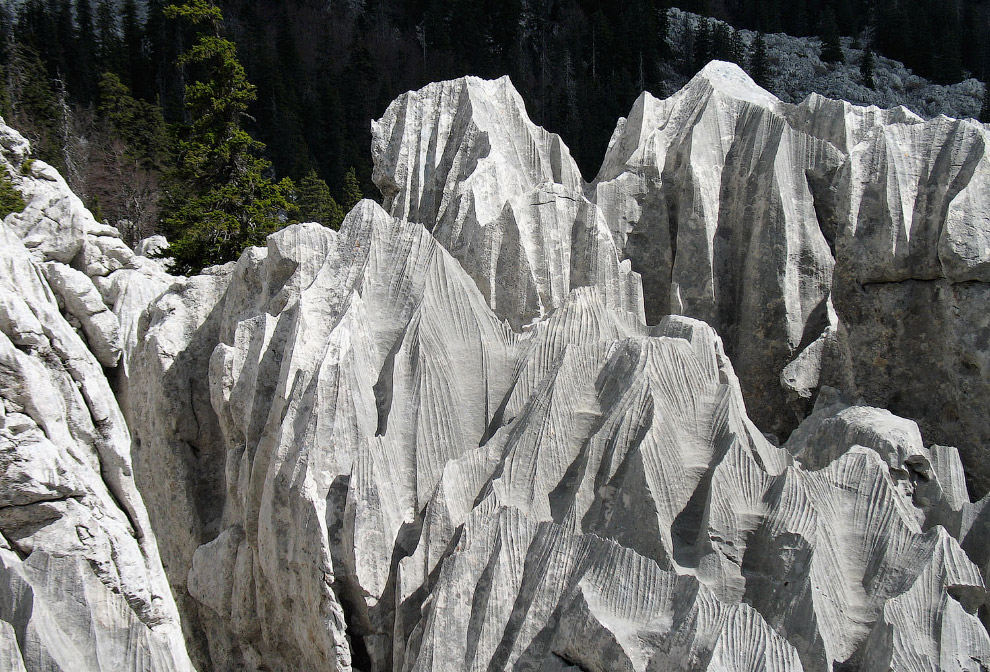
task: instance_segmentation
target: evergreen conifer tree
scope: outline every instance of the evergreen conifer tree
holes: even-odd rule
[[[866,45],[864,49],[860,68],[860,72],[862,79],[864,85],[873,88],[875,87],[874,76],[874,55],[870,45]]]
[[[296,194],[296,204],[298,208],[298,216],[301,221],[315,221],[334,229],[339,229],[344,216],[344,212],[338,203],[333,199],[329,187],[325,181],[319,178],[315,170],[310,170],[299,182]]]
[[[113,71],[118,72],[120,68],[121,43],[116,12],[110,0],[100,0],[97,6],[96,19],[96,33],[99,45],[97,54],[99,72]]]
[[[723,22],[717,22],[714,27],[712,34],[712,56],[718,60],[729,61],[733,60],[731,57],[731,28]]]
[[[179,272],[196,272],[205,266],[235,260],[247,246],[262,244],[266,236],[285,225],[291,207],[286,197],[294,187],[288,179],[276,183],[266,177],[271,164],[259,156],[264,146],[251,137],[241,124],[257,94],[237,57],[234,43],[222,36],[222,15],[220,9],[206,0],[190,0],[180,5],[170,5],[165,8],[166,17],[185,20],[198,33],[192,46],[180,55],[178,63],[197,78],[186,86],[186,106],[192,121],[182,132],[176,173],[165,207],[172,212],[165,220],[165,228],[172,241],[163,255],[174,259]]]
[[[658,31],[659,49],[660,57],[664,59],[670,58],[671,54],[671,50],[667,40],[670,28],[669,8],[661,8],[658,12]]]
[[[344,188],[341,204],[346,215],[363,197],[354,167],[352,165],[345,175],[344,182]]]
[[[711,60],[713,49],[713,27],[709,19],[700,20],[694,43],[694,68],[696,72],[701,69]]]
[[[124,79],[132,90],[137,85],[142,83],[147,77],[142,50],[142,29],[137,7],[136,0],[125,0],[121,10],[121,16],[123,48],[125,58]]]
[[[825,11],[821,26],[821,31],[820,36],[822,45],[821,56],[821,60],[831,63],[844,63],[845,61],[841,46],[839,31],[837,22],[834,11],[829,6]]]
[[[771,81],[768,54],[765,39],[762,33],[758,32],[752,43],[752,52],[749,59],[750,68],[749,73],[755,82],[760,86],[764,88],[769,88]]]
[[[105,73],[100,81],[98,107],[87,140],[87,158],[83,166],[80,193],[89,207],[100,220],[104,216],[119,229],[125,240],[131,244],[157,231],[160,212],[162,176],[169,163],[171,141],[158,106],[135,98],[119,76],[113,73]]]
[[[133,161],[147,168],[161,169],[167,164],[170,141],[161,111],[157,105],[135,98],[119,76],[113,73],[104,73],[99,84],[99,104],[97,111],[100,118],[107,123],[114,136],[123,140],[127,147],[129,156]]]
[[[56,92],[45,65],[34,50],[21,44],[15,44],[8,66],[8,89],[11,100],[11,118],[6,121],[13,124],[31,140],[34,156],[54,166],[60,170],[64,169],[61,138],[63,117]]]
[[[93,40],[94,32],[92,10],[90,0],[76,0],[75,8],[76,22],[75,49],[73,68],[70,72],[72,79],[69,83],[70,89],[79,96],[82,102],[89,102],[94,92],[96,73],[95,55],[93,47]]]
[[[728,54],[727,59],[743,67],[746,67],[746,50],[740,32],[735,30],[731,30],[731,34]]]

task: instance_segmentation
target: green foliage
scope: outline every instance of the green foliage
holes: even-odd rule
[[[875,87],[874,76],[874,55],[871,48],[868,44],[864,50],[860,67],[860,73],[864,85],[873,88]]]
[[[265,145],[252,138],[242,125],[256,93],[237,57],[235,44],[221,35],[222,14],[218,8],[205,0],[191,0],[181,5],[169,5],[164,9],[166,17],[183,20],[197,30],[195,41],[179,58],[178,63],[196,76],[186,87],[186,107],[192,122],[182,130],[177,166],[166,204],[165,230],[172,242],[163,255],[173,258],[178,272],[197,272],[205,266],[235,260],[247,246],[262,244],[266,236],[285,225],[293,209],[287,197],[294,188],[290,181],[274,182],[266,176],[271,164],[259,156]]]
[[[167,163],[171,143],[160,107],[151,103],[134,98],[131,92],[118,75],[109,72],[102,75],[99,84],[99,105],[96,113],[108,126],[115,136],[123,140],[128,148],[129,159],[145,167],[161,167]]]
[[[30,158],[26,158],[22,163],[20,167],[20,171],[22,175],[29,176],[33,175],[33,166],[36,159]]]
[[[12,100],[10,117],[5,120],[19,129],[32,143],[33,154],[60,170],[64,168],[62,149],[63,123],[64,119],[58,97],[48,72],[38,53],[29,47],[18,44],[13,49],[7,66],[8,90]]]
[[[121,232],[127,242],[133,243],[157,231],[160,212],[162,174],[172,166],[172,139],[163,120],[161,110],[157,105],[135,98],[119,76],[113,73],[104,73],[99,84],[99,99],[95,117],[88,133],[86,162],[79,191],[90,204],[98,204],[101,211]]]
[[[311,170],[300,180],[296,192],[296,204],[300,221],[315,221],[334,229],[339,229],[344,216],[344,212],[339,204],[333,198],[329,187],[325,181],[318,177],[315,170]]]
[[[347,172],[344,179],[344,189],[342,195],[341,203],[345,213],[349,212],[359,201],[363,199],[363,195],[357,178],[355,169],[352,166]]]
[[[116,11],[113,3],[109,0],[99,0],[97,5],[95,30],[97,39],[97,72],[120,71],[123,59],[123,46],[119,31]]]
[[[176,212],[166,219],[167,230],[180,232],[161,255],[175,260],[174,270],[189,273],[199,272],[203,267],[237,259],[247,246],[263,245],[267,236],[281,228],[288,222],[287,214],[280,219],[280,213],[290,213],[292,209],[285,195],[294,187],[288,178],[276,184],[254,173],[251,179],[244,179],[215,187],[189,200]]]
[[[26,208],[26,203],[20,193],[14,185],[10,177],[3,171],[0,175],[0,219],[4,218],[8,215],[15,212],[21,212]]]

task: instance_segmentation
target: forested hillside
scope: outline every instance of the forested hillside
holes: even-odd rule
[[[232,42],[253,91],[237,121],[259,143],[249,151],[265,158],[264,175],[274,182],[291,177],[290,202],[309,199],[305,214],[339,222],[340,206],[372,193],[369,125],[398,94],[433,81],[469,74],[492,78],[508,73],[536,122],[562,135],[587,178],[597,167],[616,121],[643,89],[665,96],[713,57],[742,64],[760,84],[775,89],[761,33],[738,33],[730,27],[817,37],[823,62],[844,59],[838,40],[865,49],[859,82],[872,86],[873,52],[901,60],[921,76],[946,84],[970,75],[984,81],[989,70],[990,0],[954,0],[938,3],[910,0],[822,2],[818,0],[695,0],[678,3],[681,8],[723,20],[673,26],[667,0],[633,0],[621,3],[578,0],[229,0],[217,4],[222,13],[215,35]],[[176,61],[198,38],[200,26],[166,14],[164,0],[25,0],[4,5],[0,24],[4,78],[0,113],[34,140],[36,155],[58,167],[94,211],[123,227],[132,239],[157,231],[191,176],[176,181],[177,165],[182,162],[180,141],[193,121],[186,87],[206,75],[207,65]]]

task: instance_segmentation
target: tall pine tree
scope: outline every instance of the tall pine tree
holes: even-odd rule
[[[100,0],[97,6],[96,21],[96,33],[98,40],[98,65],[100,73],[109,71],[120,72],[121,50],[121,42],[116,12],[114,7],[110,0]]]
[[[352,165],[347,172],[344,179],[344,190],[342,196],[341,204],[343,207],[345,214],[351,210],[363,197],[362,191],[359,184],[354,167]]]
[[[866,45],[864,49],[860,69],[861,77],[864,85],[873,88],[875,87],[874,76],[874,55],[870,46]]]
[[[317,176],[315,170],[311,170],[299,182],[296,192],[296,204],[298,208],[298,218],[302,221],[315,221],[334,229],[339,229],[344,216],[343,210],[333,198],[326,182]]]
[[[835,14],[831,7],[826,8],[822,21],[820,37],[822,45],[821,52],[821,60],[831,63],[844,63],[845,61],[841,46],[839,31]]]
[[[749,59],[749,73],[755,82],[760,86],[766,89],[770,88],[771,80],[768,53],[765,39],[762,33],[758,32],[752,43],[752,52]]]
[[[262,244],[266,236],[285,225],[291,207],[287,197],[293,187],[288,180],[276,183],[265,176],[271,164],[260,156],[264,144],[253,139],[242,125],[256,92],[237,57],[234,43],[222,36],[222,15],[220,9],[206,0],[191,0],[181,5],[170,5],[164,9],[167,17],[186,21],[196,33],[193,45],[180,55],[178,62],[195,79],[186,85],[186,106],[192,121],[182,132],[177,170],[165,207],[172,212],[165,220],[166,231],[172,242],[164,254],[175,260],[176,270],[195,273],[205,266],[235,260],[247,246]]]

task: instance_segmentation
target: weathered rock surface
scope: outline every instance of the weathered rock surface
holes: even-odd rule
[[[988,130],[979,123],[940,117],[929,121],[881,126],[856,145],[830,183],[828,204],[836,239],[835,308],[840,312],[857,393],[869,402],[917,420],[930,440],[960,446],[973,488],[981,494],[990,490],[990,474],[982,454],[990,438],[990,315],[986,312],[990,274],[990,162],[987,157]]]
[[[914,423],[875,409],[823,401],[786,448],[772,446],[747,418],[738,379],[717,335],[703,322],[671,316],[652,329],[607,305],[596,288],[575,289],[550,317],[521,335],[496,318],[474,281],[428,232],[365,201],[349,214],[339,234],[311,224],[284,229],[223,273],[228,282],[215,303],[181,297],[186,290],[166,292],[152,313],[145,341],[149,352],[166,353],[164,335],[195,334],[193,353],[208,351],[179,305],[210,305],[207,321],[220,314],[209,369],[210,396],[223,439],[224,482],[211,487],[223,504],[219,524],[203,526],[203,545],[183,545],[188,576],[183,583],[207,633],[214,664],[371,669],[729,669],[827,670],[838,664],[870,669],[926,669],[960,659],[968,670],[990,662],[990,639],[975,613],[986,600],[982,530],[964,547],[963,526],[983,513],[967,499],[953,449],[942,450],[943,480]],[[180,406],[200,393],[173,396],[158,420],[191,416]]]
[[[819,385],[826,384],[918,421],[929,438],[961,447],[972,487],[981,494],[990,489],[990,474],[979,455],[989,439],[990,326],[984,306],[990,257],[990,166],[986,157],[987,128],[977,122],[940,117],[925,121],[904,109],[863,108],[813,95],[799,105],[785,105],[757,87],[736,65],[711,63],[679,93],[661,102],[645,92],[616,130],[599,175],[587,190],[604,213],[621,253],[642,276],[647,318],[652,322],[668,312],[703,319],[717,329],[740,378],[750,412],[760,428],[785,437],[808,412]]]
[[[974,670],[990,668],[986,583],[990,566],[990,498],[971,502],[965,473],[980,483],[986,352],[977,301],[987,280],[985,127],[812,98],[794,107],[760,90],[735,66],[712,64],[677,95],[661,102],[645,94],[617,129],[597,181],[584,185],[560,139],[531,124],[509,80],[444,82],[404,95],[374,124],[375,177],[386,203],[359,202],[338,232],[311,223],[287,227],[234,262],[191,278],[174,278],[95,222],[40,163],[16,179],[33,204],[3,225],[0,312],[0,392],[4,397],[0,570],[0,661],[14,669],[66,669],[71,654],[95,669],[164,669],[245,670]],[[1,134],[11,175],[27,151],[11,133]],[[55,232],[53,215],[66,210],[76,224]],[[22,275],[31,279],[27,294],[5,290]],[[934,436],[964,449],[924,444]],[[762,429],[790,437],[779,446]]]
[[[52,259],[40,264],[46,246],[41,239],[31,253],[8,223],[0,223],[0,466],[0,640],[0,659],[5,670],[190,670],[176,608],[159,559],[156,538],[133,478],[130,434],[101,365],[112,365],[119,355],[118,322],[104,304],[89,277]],[[81,325],[82,336],[69,321],[74,317]],[[86,221],[80,214],[70,221]]]
[[[546,315],[561,304],[573,287],[595,286],[604,294],[606,304],[642,316],[642,298],[638,276],[618,254],[601,212],[583,196],[580,172],[560,138],[531,123],[522,100],[506,76],[494,82],[468,77],[435,84],[399,97],[373,125],[374,178],[385,198],[385,207],[393,216],[424,224],[473,277],[491,309],[516,329]]]

